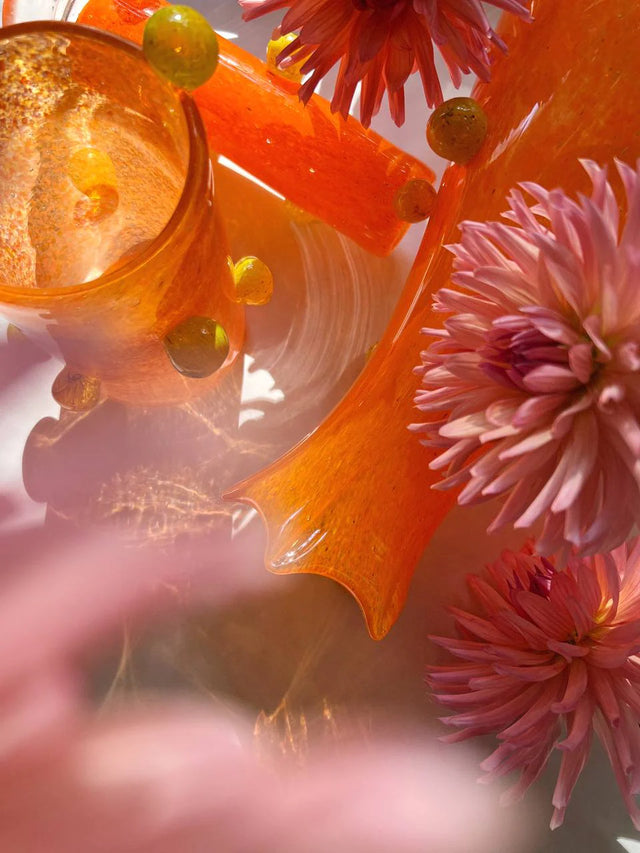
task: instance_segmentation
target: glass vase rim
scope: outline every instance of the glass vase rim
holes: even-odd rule
[[[208,180],[210,165],[207,137],[198,108],[190,95],[164,79],[147,63],[150,70],[156,75],[158,83],[175,96],[176,102],[182,110],[187,132],[188,152],[185,176],[179,199],[168,221],[146,248],[116,269],[85,282],[54,287],[25,287],[0,283],[0,298],[14,303],[12,296],[29,296],[29,302],[47,302],[52,298],[92,291],[105,287],[136,272],[168,245],[184,219],[198,186]],[[124,51],[136,59],[146,63],[142,47],[131,41],[98,28],[73,22],[44,20],[22,22],[0,27],[0,41],[23,34],[51,32],[86,38]]]

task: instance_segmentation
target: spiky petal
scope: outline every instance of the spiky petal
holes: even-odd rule
[[[529,208],[520,191],[513,190],[504,222],[464,222],[461,243],[454,247],[454,288],[440,290],[435,297],[435,310],[450,314],[441,330],[424,329],[424,333],[437,338],[422,355],[422,385],[415,400],[419,409],[438,419],[411,427],[427,434],[426,444],[443,448],[431,467],[448,471],[442,487],[464,485],[458,500],[464,505],[502,494],[506,499],[490,530],[507,523],[524,529],[544,518],[544,527],[536,545],[542,553],[555,553],[567,542],[586,555],[613,549],[630,535],[640,514],[640,169],[616,163],[626,196],[623,220],[605,169],[587,160],[583,163],[594,185],[591,198],[570,199],[560,190],[549,191],[531,182],[521,186],[536,202]]]
[[[311,75],[300,88],[300,97],[306,102],[321,80],[333,66],[340,65],[331,108],[347,117],[358,83],[362,83],[360,114],[362,123],[367,126],[379,109],[386,89],[393,119],[400,126],[405,119],[404,85],[410,74],[417,70],[421,76],[428,105],[433,106],[442,102],[442,91],[435,65],[433,45],[437,46],[447,65],[454,85],[459,87],[463,74],[473,72],[482,80],[488,80],[492,44],[504,50],[504,45],[491,27],[480,0],[239,0],[246,21],[282,8],[288,9],[280,26],[283,34],[299,29],[298,37],[280,53],[279,60],[305,61],[302,71]],[[529,20],[528,0],[489,0],[491,5]]]
[[[544,768],[553,749],[561,750],[562,760],[553,798],[552,829],[562,823],[571,792],[588,756],[594,728],[605,747],[633,822],[640,829],[640,812],[633,797],[640,789],[640,650],[640,538],[608,554],[588,558],[570,557],[566,571],[558,571],[552,560],[537,555],[529,545],[519,553],[507,552],[481,576],[470,576],[467,583],[483,615],[453,610],[461,638],[431,638],[460,660],[429,670],[427,678],[438,701],[456,712],[442,721],[458,731],[444,740],[454,741],[495,732],[500,745],[482,765],[487,780],[517,770],[521,778],[505,796],[508,801],[519,799]]]

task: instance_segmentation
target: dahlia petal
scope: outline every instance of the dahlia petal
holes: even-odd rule
[[[580,337],[569,325],[566,319],[558,312],[549,308],[535,305],[536,306],[524,306],[521,310],[522,314],[528,317],[537,330],[553,341],[564,344],[567,346],[573,346],[580,342]]]
[[[425,678],[430,684],[449,684],[462,680],[467,681],[472,678],[483,676],[487,671],[487,667],[471,664],[458,666],[454,671],[450,667],[442,666],[430,666],[427,671]]]
[[[558,695],[558,687],[557,683],[553,681],[549,681],[544,686],[538,697],[518,720],[505,729],[498,733],[497,737],[501,740],[516,741],[529,730],[533,727],[538,725],[541,721],[546,719],[550,722],[550,711],[553,707],[553,701]]]
[[[491,782],[519,767],[522,763],[522,756],[519,749],[514,749],[509,745],[505,744],[501,744],[490,757],[481,763],[480,768],[486,771],[485,776],[477,780],[482,783],[486,783]]]
[[[525,689],[519,691],[517,695],[509,701],[501,704],[495,708],[483,709],[473,713],[455,715],[445,718],[446,724],[457,727],[462,727],[470,725],[500,727],[507,724],[516,716],[520,716],[529,706],[533,698],[537,693],[538,684],[532,684]]]
[[[629,650],[625,647],[612,647],[602,644],[598,644],[591,649],[589,657],[592,664],[601,669],[615,669],[622,666],[629,655]]]
[[[579,385],[579,381],[573,371],[568,368],[553,364],[547,364],[532,369],[524,378],[525,387],[530,391],[534,393],[554,393],[571,391]]]
[[[484,413],[475,413],[450,422],[440,430],[440,435],[446,438],[465,438],[482,435],[487,426],[486,418]]]
[[[537,449],[546,445],[554,440],[554,436],[551,430],[546,429],[531,434],[526,438],[519,442],[506,447],[500,454],[501,460],[508,460],[520,455],[529,454]]]
[[[472,593],[482,606],[485,612],[489,615],[509,607],[508,603],[505,600],[494,588],[482,578],[475,575],[470,575],[467,579],[468,585]]]
[[[529,759],[525,765],[520,778],[516,784],[502,794],[500,798],[501,805],[509,805],[521,800],[528,789],[538,778],[546,766],[549,757],[554,747],[553,737],[544,744],[541,744],[534,757]]]
[[[617,235],[619,228],[619,212],[618,203],[610,184],[607,179],[608,171],[606,166],[602,167],[590,159],[582,159],[579,161],[592,182],[592,201],[605,217],[609,223],[613,234]],[[616,161],[616,165],[619,169],[620,161]]]
[[[556,638],[571,632],[573,625],[568,613],[565,609],[553,605],[551,601],[533,592],[523,590],[515,593],[514,598],[518,606],[544,633],[547,638]]]
[[[637,653],[640,651],[640,618],[627,621],[620,625],[614,627],[607,633],[607,644],[618,645],[626,645],[628,654]]]
[[[549,509],[555,498],[569,470],[566,455],[562,455],[558,465],[547,480],[534,499],[527,508],[514,522],[514,527],[519,528],[531,526],[541,515]]]
[[[623,441],[629,449],[633,457],[640,458],[640,424],[639,420],[640,412],[635,412],[627,405],[618,405],[615,416],[611,422],[611,427],[616,429]]]
[[[551,662],[555,656],[547,650],[544,640],[542,640],[540,650],[532,651],[521,648],[514,648],[507,646],[496,647],[492,651],[492,660],[495,665],[499,662],[506,661],[512,663],[516,666],[539,666]],[[527,621],[515,614],[510,614],[504,611],[500,615],[505,617],[510,616],[514,616],[522,622]],[[518,640],[522,640],[522,637],[528,632],[524,631],[514,632]],[[535,637],[543,637],[543,634],[534,628],[531,633]]]
[[[573,404],[560,411],[554,420],[551,428],[553,435],[556,439],[560,439],[569,433],[575,421],[575,416],[589,409],[592,404],[592,395],[588,392],[578,397]]]
[[[630,243],[637,246],[638,238],[638,234],[640,234],[640,189],[637,172],[628,165],[616,159],[616,168],[624,186],[627,203],[627,212],[626,219],[620,242],[623,247]]]
[[[517,483],[524,480],[532,475],[550,459],[556,448],[553,444],[547,444],[545,449],[525,455],[520,456],[514,463],[503,469],[500,475],[483,488],[482,493],[489,496],[501,494]]]
[[[415,64],[415,56],[411,46],[411,38],[400,29],[396,32],[392,33],[391,38],[392,49],[388,51],[385,63],[385,69],[384,74],[387,86],[389,92],[403,95],[403,88],[405,83],[414,70]]]
[[[568,733],[566,738],[557,744],[557,748],[563,751],[573,752],[583,745],[586,739],[590,737],[594,709],[593,702],[589,693],[583,695],[576,708],[573,712],[568,715]]]
[[[467,689],[470,689],[477,693],[478,691],[488,689],[501,689],[505,682],[505,679],[502,675],[492,671],[490,674],[485,674],[478,677],[469,678],[467,682]]]
[[[484,712],[491,709],[499,709],[502,705],[515,698],[521,691],[519,687],[515,687],[511,684],[508,689],[504,689],[500,691],[489,689],[474,691],[463,693],[438,694],[437,698],[438,702],[446,705],[452,709],[464,709],[470,706],[482,708]]]
[[[594,720],[594,726],[601,742],[605,748],[614,771],[619,788],[623,796],[627,809],[636,829],[640,829],[640,811],[635,801],[629,784],[629,780],[621,764],[611,731],[603,720],[596,716]]]
[[[357,58],[359,63],[365,64],[376,58],[382,49],[389,35],[389,16],[384,14],[369,14],[365,13],[358,16],[361,23],[354,31],[353,39],[357,46],[356,50],[353,55]]]
[[[531,397],[521,403],[514,416],[513,420],[513,424],[521,430],[527,430],[532,428],[538,424],[541,420],[546,420],[548,416],[558,408],[564,402],[566,398],[564,394],[549,394],[547,395]]]
[[[588,669],[583,660],[576,659],[568,669],[565,691],[562,697],[559,701],[555,702],[550,705],[552,711],[556,714],[565,714],[575,710],[584,693],[587,688],[588,682]]]
[[[567,662],[571,663],[578,658],[585,657],[589,654],[589,650],[581,646],[566,642],[561,642],[557,640],[548,640],[547,647],[558,654],[563,656]]]
[[[563,512],[577,500],[596,463],[597,456],[599,432],[597,423],[595,418],[587,414],[576,419],[573,435],[573,440],[568,450],[565,451],[566,467],[566,475],[554,501],[551,505],[551,511],[555,513]]]
[[[501,631],[494,627],[491,622],[453,607],[449,609],[454,616],[457,623],[473,634],[478,638],[482,640],[500,645],[504,643],[507,639]]]
[[[592,348],[590,344],[584,342],[572,346],[569,351],[569,362],[571,370],[582,384],[586,384],[590,379],[593,369]]]
[[[592,315],[584,319],[582,324],[584,329],[593,343],[607,360],[611,360],[611,352],[602,336],[602,321],[600,317],[596,315]]]
[[[459,640],[455,640],[443,637],[431,636],[431,641],[455,654],[459,657],[466,660],[485,663],[493,660],[494,656],[489,647],[485,644],[478,642]]]
[[[558,659],[548,664],[536,666],[513,666],[495,663],[494,669],[501,674],[513,677],[528,682],[540,682],[555,678],[561,672],[568,666],[564,660]]]

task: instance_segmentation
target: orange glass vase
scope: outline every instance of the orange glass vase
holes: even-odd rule
[[[589,191],[589,182],[578,158],[590,158],[604,165],[618,157],[633,165],[640,154],[637,118],[640,107],[636,37],[640,27],[640,6],[636,0],[596,0],[587,6],[566,0],[534,0],[532,25],[506,15],[499,30],[510,51],[496,58],[491,82],[477,85],[474,95],[489,116],[489,132],[481,152],[467,165],[448,168],[425,237],[395,314],[384,337],[356,384],[325,422],[312,435],[275,464],[232,490],[228,496],[259,508],[270,534],[266,562],[274,572],[313,572],[341,581],[355,596],[363,610],[371,635],[379,639],[390,629],[402,608],[417,560],[454,499],[454,494],[431,490],[442,478],[428,467],[438,450],[423,447],[407,426],[421,418],[413,403],[419,380],[412,374],[427,340],[420,328],[441,326],[444,318],[432,309],[433,291],[450,283],[451,253],[444,247],[458,239],[461,220],[496,220],[505,208],[508,191],[522,181],[535,181],[548,188],[561,187],[570,194]]]
[[[99,380],[107,397],[142,405],[183,401],[211,387],[239,353],[244,333],[244,309],[234,301],[226,238],[214,194],[206,135],[194,102],[157,77],[136,46],[88,28],[51,22],[16,25],[0,31],[0,239],[0,311],[37,343],[64,360],[71,371]],[[206,379],[187,378],[172,366],[162,341],[177,326],[192,316],[214,319],[229,337],[229,352],[221,369]]]

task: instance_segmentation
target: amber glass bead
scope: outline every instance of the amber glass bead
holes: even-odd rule
[[[66,367],[57,375],[52,386],[52,395],[54,399],[62,408],[78,412],[92,410],[100,399],[100,381],[95,378],[87,377]]]
[[[69,159],[67,166],[67,173],[72,183],[80,192],[87,194],[99,186],[116,186],[116,175],[114,165],[108,154],[96,148],[90,147],[84,147],[75,151]]]
[[[74,221],[79,227],[92,225],[102,221],[115,212],[119,204],[119,195],[114,186],[102,184],[94,187],[86,193],[84,198],[79,199],[74,208]]]
[[[479,151],[486,137],[488,127],[486,114],[478,102],[470,97],[456,97],[444,102],[430,116],[427,126],[427,142],[435,153],[444,158],[459,164],[464,164],[471,160]]]
[[[246,256],[234,265],[233,272],[236,298],[238,302],[249,305],[263,305],[269,302],[273,293],[273,276],[268,266],[258,258],[251,256]]]
[[[266,54],[266,63],[269,71],[287,80],[297,83],[301,82],[303,75],[301,71],[301,67],[306,59],[297,62],[293,62],[282,67],[278,64],[277,59],[280,53],[293,41],[298,37],[293,33],[289,33],[272,39],[268,42]]]
[[[187,6],[176,5],[162,8],[155,12],[146,23],[143,38],[143,50],[148,62],[163,76],[175,85],[186,90],[193,90],[205,83],[214,73],[218,60],[218,43],[216,34],[206,19],[197,11]]]
[[[204,378],[216,372],[224,363],[229,352],[229,339],[223,327],[211,318],[193,316],[176,326],[164,339],[164,345],[172,365],[182,374],[190,378]]]
[[[422,221],[430,215],[436,198],[436,190],[430,182],[419,179],[412,179],[399,188],[394,199],[394,208],[398,217],[405,222],[414,223]]]

